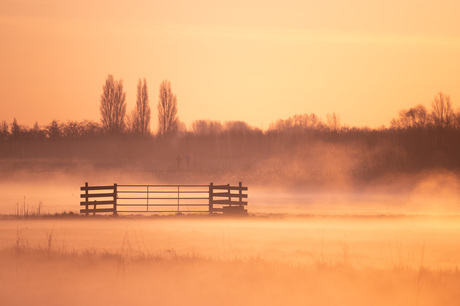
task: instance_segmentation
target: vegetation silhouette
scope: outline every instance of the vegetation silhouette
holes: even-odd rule
[[[91,167],[98,171],[115,169],[149,173],[160,181],[173,181],[190,182],[216,180],[220,177],[230,180],[235,177],[251,184],[288,184],[302,187],[361,186],[396,175],[409,175],[429,171],[445,170],[460,174],[460,111],[454,111],[449,96],[440,93],[434,98],[430,111],[421,105],[400,112],[387,129],[383,127],[376,129],[342,126],[337,114],[329,115],[325,121],[314,114],[302,114],[274,122],[264,131],[241,121],[222,122],[210,120],[195,120],[188,131],[177,119],[177,99],[171,90],[170,81],[162,81],[160,88],[158,122],[158,131],[155,135],[144,128],[144,133],[138,133],[126,127],[115,134],[107,133],[108,121],[99,123],[91,121],[76,122],[70,121],[65,123],[55,120],[48,125],[40,126],[36,123],[31,128],[19,124],[15,118],[10,125],[4,121],[0,123],[0,167],[5,174],[20,170],[45,171]],[[184,167],[178,167],[176,156],[193,156],[193,160]],[[117,83],[109,78],[108,84]]]
[[[159,99],[157,107],[158,109],[158,134],[164,137],[169,137],[177,133],[179,126],[179,122],[177,116],[177,98],[175,94],[173,94],[170,81],[166,80],[163,80],[160,85],[159,92]]]
[[[123,90],[123,80],[116,81],[113,76],[109,74],[103,86],[103,92],[101,96],[100,113],[101,111],[101,121],[104,128],[107,132],[112,134],[119,133],[123,131],[125,127],[126,101],[126,94]]]
[[[149,100],[147,84],[145,77],[143,80],[139,79],[137,87],[137,91],[136,106],[132,113],[130,118],[128,118],[128,127],[132,132],[137,134],[146,135],[150,133],[150,129],[151,109],[149,104]]]

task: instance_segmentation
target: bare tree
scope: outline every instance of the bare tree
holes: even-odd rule
[[[16,118],[14,118],[12,123],[11,126],[10,130],[10,134],[13,140],[14,139],[20,139],[22,136],[24,129],[23,127],[18,124]]]
[[[100,135],[103,131],[101,126],[99,123],[92,121],[84,120],[86,121],[81,122],[81,135],[84,137],[92,137]]]
[[[331,114],[327,114],[326,117],[327,127],[332,131],[337,132],[339,131],[341,126],[340,122],[340,118],[339,115],[334,112]]]
[[[150,125],[151,109],[149,105],[148,91],[147,86],[146,80],[144,77],[143,83],[140,78],[137,87],[137,92],[136,107],[135,111],[132,116],[132,128],[135,132],[143,134],[148,134],[150,130]]]
[[[456,114],[455,112],[454,123],[454,128],[456,129],[460,129],[460,109],[457,109]]]
[[[101,106],[100,104],[101,120],[102,124],[105,131],[111,133],[118,133],[124,130],[125,125],[124,121],[126,112],[126,94],[123,90],[123,80],[116,81],[113,76],[109,74],[103,86],[103,92],[101,96]]]
[[[215,135],[221,133],[223,129],[222,123],[218,121],[206,120],[195,120],[192,124],[192,129],[195,134],[200,136]]]
[[[436,127],[442,128],[446,128],[452,125],[454,120],[454,113],[450,99],[451,96],[445,95],[440,91],[432,103],[432,110],[431,114],[432,124]]]
[[[61,127],[62,133],[64,138],[70,139],[74,139],[78,138],[82,136],[81,130],[81,126],[79,122],[73,121],[69,121],[65,124],[63,123]]]
[[[130,132],[137,133],[135,134],[139,133],[139,127],[138,122],[136,118],[137,112],[136,108],[132,110],[130,114],[126,115],[125,124],[125,128]]]
[[[274,124],[270,124],[269,130],[274,131],[292,133],[301,133],[307,131],[311,131],[318,130],[324,127],[324,125],[320,118],[313,114],[303,114],[301,115],[294,115],[294,116],[284,120],[283,119],[277,120]]]
[[[51,139],[57,139],[63,136],[62,125],[56,120],[52,120],[52,122],[46,128],[48,137]]]
[[[176,95],[172,93],[171,87],[171,83],[167,80],[163,80],[160,85],[158,107],[158,123],[159,121],[158,131],[159,135],[164,136],[169,136],[177,132],[179,126],[179,122],[177,116],[177,99]]]
[[[417,106],[410,108],[407,110],[400,110],[398,118],[391,121],[391,126],[398,129],[415,128],[420,128],[428,126],[428,120],[429,118],[427,110],[424,105],[417,105]]]
[[[223,126],[225,131],[229,134],[234,135],[247,135],[251,133],[251,132],[255,130],[250,125],[243,121],[226,121]]]
[[[0,125],[0,140],[4,141],[5,140],[8,138],[9,134],[10,134],[9,129],[8,123],[4,120],[3,120]]]

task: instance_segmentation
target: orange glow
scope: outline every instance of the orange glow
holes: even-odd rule
[[[129,112],[134,107],[137,81],[145,76],[149,87],[153,124],[152,129],[156,130],[156,109],[159,83],[164,79],[169,79],[178,98],[179,118],[188,125],[197,119],[228,120],[243,120],[254,126],[265,128],[275,120],[303,113],[314,113],[323,118],[329,113],[337,112],[345,125],[378,127],[396,117],[399,110],[419,104],[428,106],[437,92],[442,91],[450,95],[455,107],[460,99],[459,77],[460,65],[459,2],[454,0],[433,1],[327,1],[210,1],[109,1],[24,1],[2,0],[0,4],[0,33],[2,40],[0,51],[0,100],[3,120],[11,122],[15,116],[20,124],[47,124],[52,120],[99,120],[99,106],[102,85],[108,73],[124,80]]]

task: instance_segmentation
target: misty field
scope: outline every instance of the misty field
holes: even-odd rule
[[[195,169],[160,172],[148,167],[123,163],[120,169],[98,169],[94,164],[88,165],[77,159],[72,163],[49,160],[30,160],[4,161],[1,165],[6,169],[0,185],[0,297],[3,305],[305,305],[457,305],[460,298],[460,218],[458,173],[444,169],[421,171],[414,174],[382,175],[365,183],[358,183],[338,170],[324,154],[317,154],[325,159],[320,165],[330,165],[330,173],[322,176],[329,183],[322,186],[290,176],[263,176],[280,171],[279,167],[263,166],[268,171],[235,170],[234,175],[214,169],[213,175]],[[240,218],[202,215],[140,216],[79,216],[80,188],[86,180],[91,184],[189,182],[207,184],[211,182],[234,183],[240,180],[248,187],[248,216]],[[301,176],[310,168],[294,167],[301,158],[280,159],[276,162],[288,162],[286,172]],[[310,159],[309,164],[316,167],[318,163]],[[167,175],[169,180],[163,181],[158,177]]]
[[[0,223],[0,294],[4,305],[213,305],[456,305],[460,297],[460,272],[458,268],[460,261],[460,218],[443,216],[324,216],[265,215],[260,214],[242,218],[225,218],[220,216],[108,217],[87,218],[43,217],[34,219],[20,220],[4,217]]]

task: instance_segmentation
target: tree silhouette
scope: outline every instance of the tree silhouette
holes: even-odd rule
[[[432,103],[432,110],[431,115],[432,123],[437,127],[442,128],[446,128],[450,126],[454,123],[454,118],[455,116],[450,99],[451,96],[445,95],[440,91]]]
[[[6,121],[4,120],[3,120],[0,125],[0,139],[3,141],[7,139],[10,133],[9,132],[9,127]]]
[[[56,139],[61,137],[62,135],[62,131],[61,126],[57,120],[52,120],[52,121],[48,127],[47,125],[47,132],[50,139]]]
[[[331,114],[327,114],[326,117],[327,127],[332,131],[337,132],[339,131],[341,126],[340,123],[340,117],[334,112]]]
[[[16,118],[14,118],[12,123],[10,133],[12,138],[15,139],[20,139],[22,135],[23,129],[17,122]]]
[[[324,128],[324,124],[320,118],[314,114],[304,114],[300,115],[294,115],[294,116],[284,120],[282,119],[278,120],[274,123],[270,124],[269,130],[274,131],[287,133],[294,134],[300,134],[304,132],[309,131],[320,130]]]
[[[417,105],[417,106],[410,108],[407,110],[400,110],[398,118],[391,121],[391,127],[399,129],[415,128],[419,128],[426,127],[429,122],[429,116],[425,106],[421,105]]]
[[[109,133],[118,133],[122,132],[125,126],[126,102],[126,94],[123,90],[123,80],[116,81],[113,76],[109,74],[103,86],[103,92],[101,96],[100,113],[101,111],[101,120],[104,130]]]
[[[160,85],[158,107],[158,123],[159,121],[158,131],[159,135],[164,136],[169,136],[177,132],[178,127],[177,110],[177,97],[172,93],[170,80],[163,80]]]
[[[133,120],[132,125],[133,131],[143,134],[148,134],[150,130],[150,125],[151,109],[149,105],[148,91],[147,86],[146,79],[144,78],[143,82],[139,79],[137,87],[137,91],[136,108],[132,120]]]
[[[195,120],[192,124],[192,131],[197,135],[205,136],[210,135],[215,135],[221,133],[223,129],[222,123],[220,121],[204,120]]]

